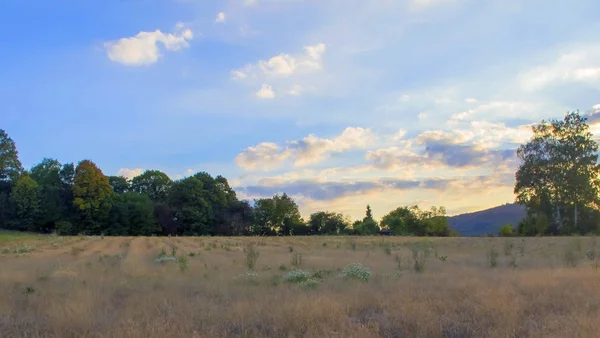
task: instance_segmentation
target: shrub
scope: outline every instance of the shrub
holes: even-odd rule
[[[499,231],[499,235],[505,237],[509,237],[513,235],[513,225],[511,224],[507,224],[503,226],[502,226]]]
[[[398,254],[396,254],[395,258],[398,270],[401,271],[403,270],[403,262],[402,257]]]
[[[495,268],[497,266],[498,262],[498,257],[499,255],[497,251],[493,245],[487,253],[487,256],[488,264],[491,268]]]
[[[441,261],[445,262],[447,260],[447,256],[445,254],[444,256],[440,256],[439,259]]]
[[[420,273],[424,271],[425,269],[425,267],[426,259],[424,251],[422,254],[416,256],[418,257],[414,259],[414,261],[413,268],[415,272]]]
[[[392,247],[390,243],[385,242],[385,243],[382,244],[382,249],[384,253],[385,254],[389,256],[392,254]]]
[[[185,272],[188,268],[188,264],[187,257],[183,255],[177,258],[178,264],[179,262],[179,267],[181,272]]]
[[[288,270],[287,269],[287,267],[283,264],[282,263],[279,267],[279,270],[284,271]]]
[[[306,271],[302,270],[294,270],[289,272],[284,276],[284,280],[287,282],[294,283],[300,283],[304,282],[310,278],[310,273]]]
[[[357,247],[356,241],[352,240],[350,240],[349,243],[350,246],[352,251],[356,251],[356,245]]]
[[[341,278],[347,279],[358,280],[364,282],[368,282],[371,276],[371,272],[369,268],[362,265],[358,263],[354,263],[349,265],[344,268],[339,276]]]
[[[171,261],[177,261],[177,258],[172,256],[161,256],[157,258],[156,257],[155,262],[160,263],[165,263]]]
[[[293,252],[295,253],[292,253],[291,265],[297,267],[299,267],[302,263],[302,254],[298,252]]]
[[[256,250],[252,244],[251,244],[247,247],[246,252],[246,265],[250,270],[254,270],[255,267],[260,253]]]
[[[294,250],[293,246],[289,246],[288,249],[290,253],[294,252]]]

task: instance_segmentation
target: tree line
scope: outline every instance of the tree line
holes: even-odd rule
[[[393,234],[443,236],[456,235],[448,225],[444,207],[422,211],[417,206],[399,208],[384,216],[380,224],[375,220],[368,205],[364,219],[352,223],[348,217],[340,213],[322,211],[313,213],[306,221],[302,218],[295,201],[285,193],[250,201],[238,199],[226,178],[202,172],[174,181],[166,174],[157,170],[148,170],[130,180],[121,176],[106,176],[96,164],[89,160],[61,164],[58,160],[46,158],[28,170],[22,169],[15,143],[4,130],[0,130],[0,229],[46,233],[55,232],[62,235],[74,235],[78,234],[123,236],[154,235],[208,235],[231,236],[258,235],[265,236],[354,234],[359,235],[375,235],[383,228],[391,230]]]
[[[379,223],[374,219],[370,206],[366,207],[365,218],[353,222],[343,214],[325,211],[315,212],[304,221],[294,200],[284,193],[251,201],[239,200],[226,178],[202,172],[174,181],[161,171],[148,170],[130,180],[121,176],[106,176],[91,160],[83,160],[76,165],[46,158],[28,170],[22,169],[15,142],[0,128],[0,229],[6,229],[44,233],[55,232],[64,235],[86,234],[125,235],[214,235],[229,236],[260,235],[265,236],[284,235],[330,235],[335,234],[374,235],[385,229],[394,235],[431,236],[454,236],[458,235],[448,224],[445,208],[436,206],[424,211],[415,206],[400,207],[383,216]],[[529,141],[517,149],[517,156],[520,162],[515,178],[516,201],[526,207],[527,215],[516,227],[503,227],[502,234],[506,235],[515,233],[526,236],[600,233],[600,166],[598,162],[598,145],[594,140],[585,118],[577,112],[568,112],[562,120],[543,121],[532,128],[534,134]]]

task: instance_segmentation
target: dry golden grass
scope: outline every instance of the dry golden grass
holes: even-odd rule
[[[600,333],[600,264],[589,251],[596,245],[591,238],[577,237],[549,238],[443,238],[437,239],[380,237],[360,238],[340,237],[272,238],[88,237],[36,238],[0,243],[0,336],[5,337],[598,337]],[[314,289],[286,282],[282,278],[292,267],[292,254],[301,253],[301,269],[313,273],[319,270],[322,277]],[[360,263],[371,268],[371,279],[366,283],[338,278],[343,268],[351,263]],[[428,241],[430,249],[423,272],[415,272],[411,246]],[[236,278],[247,272],[246,251],[250,242],[259,253],[255,278],[248,280]],[[174,246],[177,256],[186,257],[187,263],[171,261],[162,264],[154,261],[162,250],[169,256]],[[490,268],[488,256],[492,248],[498,253],[496,268]],[[18,253],[23,246],[34,247],[33,251]],[[398,269],[397,257],[402,261],[402,271]]]

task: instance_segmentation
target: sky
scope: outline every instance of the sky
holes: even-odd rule
[[[16,143],[22,163],[27,169],[49,156],[65,163],[91,159],[108,175],[134,176],[147,169],[160,169],[176,180],[200,171],[227,177],[241,199],[262,198],[285,192],[296,200],[304,217],[318,210],[341,212],[355,219],[363,216],[368,203],[377,219],[400,205],[445,206],[449,215],[479,210],[514,201],[514,174],[518,166],[515,149],[531,137],[531,125],[576,109],[591,116],[600,110],[600,2],[593,0],[203,0],[2,0],[0,4],[0,101],[0,125]],[[600,125],[591,126],[600,133]]]

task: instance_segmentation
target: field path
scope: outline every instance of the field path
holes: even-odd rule
[[[130,242],[128,251],[125,256],[122,267],[127,274],[135,276],[140,276],[148,273],[150,263],[152,262],[153,256],[153,247],[148,245],[148,239],[144,237],[136,237]]]

